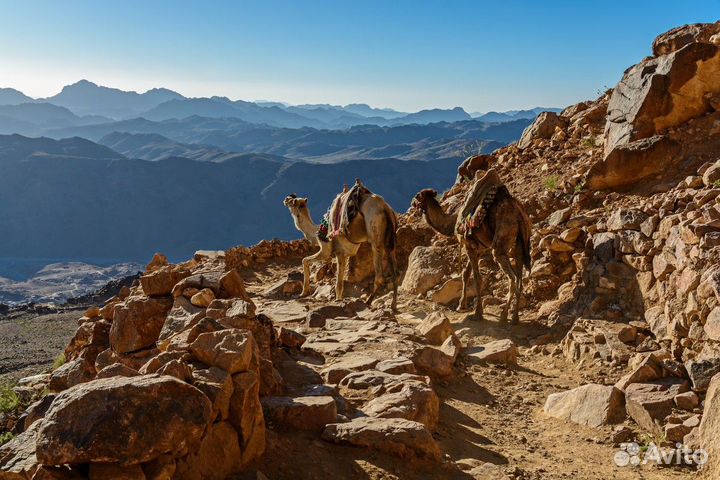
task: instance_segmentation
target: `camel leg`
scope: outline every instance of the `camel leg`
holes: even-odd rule
[[[383,275],[383,256],[382,251],[378,245],[372,244],[372,249],[375,275],[374,279],[373,290],[367,301],[368,306],[372,302],[377,295],[384,282]]]
[[[479,252],[473,248],[471,248],[466,250],[473,275],[476,289],[476,303],[474,317],[475,320],[479,321],[483,320],[482,292],[484,287],[484,278],[480,276],[479,265]]]
[[[392,311],[395,312],[397,311],[397,292],[398,288],[397,269],[397,262],[395,252],[393,249],[392,251],[388,252],[389,266],[390,266],[393,285],[393,298],[391,306]]]
[[[472,268],[470,260],[466,259],[464,267],[462,273],[462,286],[461,295],[457,309],[458,313],[466,310],[467,306],[467,289],[469,280],[472,273]]]
[[[340,300],[343,298],[344,286],[344,281],[347,265],[347,256],[343,254],[336,254],[336,258],[338,266],[337,270],[336,285],[335,290],[336,296],[336,300]]]
[[[310,292],[310,267],[312,264],[321,260],[324,258],[324,253],[322,247],[321,250],[314,254],[307,257],[303,258],[302,262],[303,268],[303,288],[301,293],[301,297],[309,296]]]
[[[506,275],[509,281],[508,292],[505,303],[502,310],[500,318],[500,323],[506,323],[508,315],[509,308],[515,296],[517,285],[514,269],[508,256],[504,253],[495,257],[496,262],[498,263],[503,271]]]
[[[516,261],[514,271],[515,276],[516,280],[516,287],[515,294],[512,317],[511,324],[515,325],[519,323],[519,316],[518,312],[519,308],[519,301],[522,294],[523,284],[523,267],[521,262]]]

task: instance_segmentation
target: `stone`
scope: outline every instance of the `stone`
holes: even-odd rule
[[[173,479],[184,480],[223,480],[241,471],[241,450],[237,433],[228,422],[219,422],[212,425],[207,433],[203,438],[198,450],[191,453],[178,461]]]
[[[121,363],[114,363],[104,368],[99,372],[95,378],[99,379],[115,377],[116,376],[131,377],[140,375],[138,371]]]
[[[536,139],[550,139],[555,132],[556,126],[563,130],[567,127],[567,119],[553,112],[541,112],[532,124],[525,129],[518,143],[519,149],[526,149],[530,147]]]
[[[666,424],[664,427],[664,437],[666,441],[673,442],[682,442],[685,436],[691,432],[692,428],[681,423],[679,424]]]
[[[87,358],[78,358],[62,365],[52,372],[48,386],[49,389],[56,392],[64,390],[73,386],[93,380],[96,374],[95,363]]]
[[[362,354],[352,354],[344,357],[340,360],[324,368],[321,372],[327,383],[335,385],[341,381],[344,377],[353,372],[368,370],[373,369],[378,362],[378,359]]]
[[[165,318],[172,305],[172,300],[164,297],[151,297],[131,296],[115,307],[109,338],[112,350],[117,353],[124,353],[131,352],[154,345],[165,322]]]
[[[36,422],[24,432],[11,439],[6,443],[0,446],[0,479],[5,480],[26,480],[31,478],[38,468],[40,463],[36,456],[35,447],[39,428],[42,422]]]
[[[206,316],[205,309],[192,305],[190,301],[182,295],[174,299],[172,308],[168,313],[158,336],[158,346],[162,349],[166,349],[171,337],[192,327]]]
[[[105,350],[109,345],[109,332],[111,327],[111,323],[103,320],[92,321],[84,322],[80,325],[72,339],[69,342],[64,353],[67,360],[73,360],[78,357],[82,349],[88,346],[102,346]]]
[[[307,396],[305,397],[265,397],[261,399],[262,408],[266,418],[269,422],[301,430],[320,431],[328,424],[333,423],[337,420],[337,404],[332,396]]]
[[[470,348],[465,350],[465,354],[469,359],[482,362],[493,363],[499,363],[509,365],[517,365],[517,347],[510,339],[505,339],[487,343],[477,347]]]
[[[700,402],[698,395],[694,391],[689,391],[676,395],[674,398],[674,402],[677,407],[683,410],[691,411],[698,407]]]
[[[613,231],[632,230],[639,231],[642,223],[646,221],[648,217],[648,215],[637,209],[617,209],[612,212],[607,221],[607,226],[608,230]]]
[[[443,249],[439,247],[427,247],[419,246],[414,248],[408,260],[408,266],[400,288],[407,293],[416,295],[419,294],[423,295],[441,282],[443,278],[450,273],[451,267],[442,255]]]
[[[685,367],[692,384],[692,388],[696,391],[701,392],[706,391],[713,376],[720,372],[720,358],[710,358],[706,359],[692,359],[685,362]]]
[[[712,187],[717,186],[718,182],[720,182],[720,161],[717,161],[710,167],[705,171],[702,177],[702,180],[705,186]]]
[[[667,378],[653,382],[643,383],[635,383],[627,386],[625,393],[627,414],[641,427],[649,432],[661,435],[660,422],[671,413],[675,396],[688,390],[688,386],[686,381],[674,378]]]
[[[278,338],[280,345],[291,348],[301,348],[306,340],[305,336],[295,331],[285,327],[280,327],[278,331]]]
[[[439,348],[430,346],[425,346],[415,351],[412,360],[418,370],[428,374],[443,377],[452,376],[454,363],[462,348],[460,341],[454,333]]]
[[[416,327],[418,334],[425,338],[430,344],[437,345],[442,345],[443,342],[454,333],[449,320],[445,315],[439,312],[432,312]]]
[[[221,298],[239,298],[251,303],[253,302],[248,295],[244,287],[244,283],[239,273],[236,269],[232,269],[222,275],[220,279],[220,294]]]
[[[138,377],[116,377],[85,383],[64,391],[56,397],[42,422],[37,438],[37,458],[41,463],[53,465],[87,463],[93,462],[134,464],[148,461],[164,453],[182,454],[197,447],[201,436],[211,421],[212,406],[204,394],[194,387],[171,377],[163,376],[142,376]]]
[[[380,361],[375,367],[376,370],[390,374],[399,375],[404,373],[415,374],[416,372],[415,364],[409,359],[405,357],[396,357],[396,358]]]
[[[552,394],[547,399],[543,410],[547,415],[557,418],[588,426],[595,427],[623,422],[625,415],[624,399],[621,391],[615,387],[595,384],[588,384],[568,391]]]
[[[198,292],[193,295],[190,299],[191,304],[197,307],[208,307],[213,300],[215,300],[215,295],[212,289],[208,288],[204,288]]]
[[[440,286],[430,291],[430,299],[432,302],[444,305],[451,305],[458,301],[461,296],[462,290],[462,279],[456,275],[447,280]],[[468,283],[466,294],[468,299],[473,299],[476,295],[474,281]]]
[[[193,385],[201,391],[208,397],[212,404],[214,419],[227,420],[229,416],[230,403],[233,392],[233,381],[231,376],[226,370],[216,367],[193,369],[191,377]],[[166,364],[171,366],[172,363]]]
[[[706,322],[704,326],[704,330],[709,339],[717,341],[720,341],[720,306],[713,309],[707,317]]]
[[[200,334],[189,346],[190,353],[196,358],[207,365],[219,367],[231,374],[249,370],[251,366],[251,361],[259,356],[257,345],[251,333],[245,330],[235,329],[229,329]]]
[[[570,218],[572,211],[571,207],[566,208],[554,211],[548,218],[547,221],[550,226],[556,226],[561,224],[565,222]]]
[[[424,382],[416,381],[406,381],[386,390],[386,392],[374,398],[364,405],[361,410],[366,416],[381,418],[402,418],[422,423],[431,431],[435,430],[439,417],[439,400],[433,389]]]
[[[710,43],[710,38],[720,30],[720,25],[709,23],[698,23],[696,24],[684,25],[670,30],[658,36],[653,43],[653,53],[655,56],[666,55],[682,48],[691,43],[697,42]]]
[[[235,428],[238,433],[238,438],[242,452],[241,463],[244,466],[252,462],[263,455],[265,448],[266,431],[264,415],[260,401],[260,384],[259,375],[255,372],[250,371],[236,374],[232,376],[233,384],[233,392],[230,402],[230,422]]]
[[[140,277],[140,283],[144,293],[148,296],[160,296],[169,295],[174,287],[177,283],[191,274],[189,270],[181,267],[168,265],[157,269]]]
[[[191,383],[193,379],[193,373],[188,364],[183,362],[180,360],[171,360],[158,369],[156,373],[159,375],[165,375],[173,377],[186,382]]]
[[[716,375],[711,381],[706,394],[704,402],[704,411],[698,432],[699,443],[704,450],[708,453],[708,461],[704,467],[703,471],[707,478],[718,478],[720,475],[720,435],[717,434],[720,432],[720,376]]]
[[[422,423],[396,418],[384,418],[360,417],[346,423],[335,423],[327,425],[322,434],[323,439],[331,442],[348,444],[386,452],[403,457],[419,456],[436,461],[440,460],[441,454],[439,448],[426,427]]]
[[[631,371],[622,377],[615,385],[615,387],[623,391],[631,384],[636,383],[644,383],[660,379],[664,375],[658,359],[652,354],[645,354],[642,358]]]

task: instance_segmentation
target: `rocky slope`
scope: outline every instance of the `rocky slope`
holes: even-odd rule
[[[680,27],[657,38],[652,55],[628,70],[619,85],[598,99],[539,116],[516,145],[497,150],[490,159],[515,196],[523,201],[534,223],[532,264],[519,326],[499,326],[493,313],[508,289],[492,261],[482,261],[489,283],[483,299],[488,319],[479,323],[451,310],[459,298],[458,249],[454,240],[436,235],[415,210],[402,216],[398,236],[400,262],[405,270],[398,313],[391,312],[387,295],[368,306],[358,300],[367,275],[363,249],[350,272],[349,300],[332,301],[332,269],[322,267],[314,296],[299,300],[299,258],[315,250],[305,241],[266,243],[198,256],[175,266],[157,254],[138,283],[98,308],[88,309],[64,352],[69,362],[50,373],[21,380],[15,390],[26,404],[35,401],[20,418],[6,415],[6,425],[18,435],[0,448],[0,478],[317,478],[324,475],[346,478],[688,478],[696,473],[694,464],[660,469],[656,464],[624,465],[620,446],[632,461],[626,442],[659,445],[669,460],[677,459],[676,443],[708,452],[704,478],[720,476],[718,389],[720,385],[720,160],[717,156],[720,116],[715,98],[720,90],[720,23]],[[470,183],[460,181],[441,197],[445,210],[457,209]]]

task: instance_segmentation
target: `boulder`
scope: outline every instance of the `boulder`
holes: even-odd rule
[[[195,325],[206,316],[205,309],[192,305],[190,301],[182,295],[174,299],[172,308],[168,313],[158,337],[158,342],[159,348],[163,349],[167,347],[170,337],[190,328]]]
[[[394,418],[384,418],[362,417],[346,423],[336,423],[327,425],[322,434],[323,439],[337,443],[345,443],[353,445],[391,453],[403,457],[421,456],[436,461],[440,460],[441,454],[438,446],[425,426],[418,422]]]
[[[511,340],[507,339],[490,342],[479,346],[466,349],[464,353],[471,360],[490,363],[500,363],[508,365],[517,365],[517,347]]]
[[[554,133],[557,126],[558,128],[565,129],[567,125],[567,119],[553,112],[541,112],[531,125],[525,129],[518,143],[519,149],[525,149],[532,145],[533,141],[537,139],[550,139]]]
[[[285,327],[280,327],[278,331],[278,338],[280,345],[291,348],[301,348],[306,340],[305,336],[295,331]]]
[[[449,320],[445,315],[439,312],[432,312],[416,327],[418,334],[425,338],[430,344],[437,345],[441,345],[449,337],[454,334],[454,332]]]
[[[233,392],[230,402],[230,422],[236,429],[242,453],[241,464],[245,466],[261,456],[265,450],[265,443],[266,433],[264,416],[259,396],[260,392],[260,381],[256,372],[249,371],[233,375]]]
[[[450,273],[450,266],[442,254],[444,249],[437,247],[431,247],[417,246],[412,252],[408,260],[408,266],[402,282],[401,289],[406,292],[412,294],[424,294],[431,289],[440,283],[444,277]]]
[[[228,422],[219,422],[212,425],[203,439],[198,450],[191,453],[178,461],[173,479],[182,480],[223,480],[230,477],[241,470],[241,449],[235,429]]]
[[[439,347],[425,346],[415,350],[412,360],[418,370],[422,372],[440,377],[446,377],[452,375],[454,363],[462,348],[460,341],[454,333]]]
[[[0,446],[0,479],[5,480],[26,480],[32,478],[40,463],[37,458],[35,448],[37,439],[38,431],[42,422],[36,422],[24,432],[16,436],[6,443]]]
[[[709,358],[707,359],[692,359],[685,362],[685,367],[692,384],[692,388],[696,391],[701,392],[706,391],[712,378],[718,373],[720,373],[720,358]]]
[[[682,48],[691,43],[698,42],[708,43],[713,35],[720,32],[720,23],[695,23],[697,24],[684,25],[673,29],[658,36],[653,43],[653,54],[657,56],[669,54]]]
[[[717,186],[720,181],[720,161],[717,161],[705,171],[702,177],[702,181],[704,185],[710,187]]]
[[[637,209],[616,209],[609,217],[607,221],[607,229],[611,231],[615,231],[630,230],[639,231],[643,222],[647,220],[648,215]]]
[[[49,389],[56,392],[61,391],[76,385],[90,381],[95,378],[96,372],[95,363],[87,358],[78,358],[62,365],[52,372],[48,386]]]
[[[720,375],[716,375],[710,383],[704,402],[704,411],[698,432],[700,447],[704,449],[708,454],[708,461],[704,468],[708,478],[718,478],[720,475],[720,435],[717,434],[720,432]]]
[[[337,421],[337,407],[334,398],[330,396],[306,396],[304,397],[265,397],[261,399],[262,406],[265,417],[269,422],[290,427],[301,430],[321,431],[326,425]]]
[[[373,369],[378,362],[378,359],[362,354],[351,354],[344,357],[340,360],[324,368],[321,373],[324,377],[327,383],[332,384],[337,384],[346,376],[351,373],[361,371]]]
[[[165,297],[155,297],[131,296],[115,307],[112,325],[110,329],[110,346],[114,352],[119,353],[131,352],[154,345],[157,340],[165,322],[165,318],[172,305],[172,300]]]
[[[212,404],[203,393],[191,385],[168,376],[142,376],[138,377],[115,377],[82,384],[65,391],[56,397],[42,422],[37,438],[37,459],[44,464],[57,465],[95,462],[133,464],[149,461],[162,454],[182,455],[198,447],[201,436],[211,421]]]
[[[105,480],[109,479],[118,480],[145,480],[146,478],[142,468],[140,465],[131,465],[125,466],[113,463],[94,463],[89,466],[88,477],[89,480]]]
[[[624,398],[622,392],[615,387],[595,384],[588,384],[568,391],[552,394],[547,399],[543,411],[551,416],[583,425],[594,427],[622,422],[625,418]]]
[[[709,339],[716,341],[720,341],[720,306],[713,309],[709,314],[707,318],[704,326],[704,330]]]
[[[121,363],[114,363],[104,368],[97,374],[96,378],[98,379],[109,378],[117,376],[129,377],[136,376],[140,375],[138,371],[127,366]]]
[[[249,370],[253,360],[259,357],[257,346],[252,334],[246,330],[234,329],[229,329],[200,334],[189,346],[190,353],[196,358],[207,365],[219,367],[231,374]]]
[[[191,304],[195,306],[204,308],[208,307],[213,300],[215,300],[215,295],[213,291],[209,288],[204,288],[198,292],[193,295],[190,299]]]
[[[148,296],[160,296],[169,295],[174,287],[177,283],[191,274],[190,270],[177,266],[172,266],[168,265],[157,269],[140,277],[140,283],[144,293]]]
[[[462,291],[462,279],[457,275],[448,279],[440,286],[432,290],[430,294],[430,300],[436,303],[444,305],[452,305],[460,299]],[[471,280],[467,287],[467,298],[471,299],[476,296],[475,287],[475,283]]]
[[[366,416],[381,418],[401,418],[418,422],[424,424],[430,431],[434,430],[438,422],[439,414],[439,400],[433,389],[424,382],[416,381],[406,381],[391,388],[381,395],[371,400],[360,409]]]
[[[196,368],[192,370],[192,384],[206,395],[210,399],[213,409],[213,419],[227,420],[229,416],[230,403],[233,392],[233,381],[231,375],[226,371],[215,366],[207,368]],[[172,365],[172,362],[165,365]]]
[[[698,407],[700,403],[700,399],[696,393],[692,391],[688,391],[677,395],[674,398],[674,402],[677,407],[683,410],[691,411]]]
[[[644,383],[635,383],[627,386],[625,392],[627,413],[636,423],[646,431],[660,435],[661,431],[659,422],[665,419],[672,411],[675,396],[688,390],[687,382],[681,379],[673,378],[668,378],[652,382]]]
[[[396,358],[380,361],[375,367],[376,370],[386,373],[398,375],[403,373],[416,374],[416,369],[414,363],[409,359],[405,357],[396,357]]]

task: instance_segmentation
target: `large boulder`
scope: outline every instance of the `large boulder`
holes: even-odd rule
[[[322,435],[323,439],[338,443],[347,443],[353,445],[387,452],[404,457],[411,457],[415,455],[439,461],[441,454],[439,448],[427,428],[422,423],[396,418],[384,418],[362,417],[346,423],[336,423],[327,425]]]
[[[519,148],[524,149],[530,146],[535,139],[550,139],[554,133],[556,128],[564,129],[567,125],[567,119],[553,112],[542,112],[534,121],[534,122],[525,129],[518,143]]]
[[[716,375],[710,383],[704,402],[704,413],[699,428],[699,433],[700,447],[704,449],[708,454],[708,462],[704,468],[708,478],[716,478],[720,477],[720,435],[718,434],[720,431],[720,375]]]
[[[544,412],[553,417],[571,421],[583,425],[594,427],[622,422],[625,417],[624,399],[621,391],[615,387],[595,384],[589,384],[568,391],[552,394],[547,398],[544,408]]]
[[[444,277],[450,273],[451,267],[443,256],[443,249],[438,247],[432,247],[418,246],[412,252],[408,261],[408,267],[402,282],[401,289],[411,294],[424,294],[442,281]]]
[[[439,418],[439,400],[433,389],[425,382],[414,380],[409,380],[388,387],[386,392],[371,400],[361,408],[362,412],[371,417],[384,418],[402,418],[422,423],[431,431],[435,429]]]
[[[330,396],[306,396],[302,397],[266,397],[261,400],[263,410],[268,421],[285,426],[303,430],[319,431],[323,429],[326,425],[337,421],[337,408],[335,400]]]
[[[131,352],[154,345],[158,338],[164,324],[166,316],[172,305],[172,299],[165,297],[130,296],[122,303],[116,306],[114,310],[113,319],[109,337],[112,350],[117,353],[124,353]]]
[[[5,480],[26,480],[32,478],[39,465],[35,452],[35,448],[39,426],[43,422],[35,422],[28,430],[12,439],[3,445],[0,445],[0,479]]]
[[[141,376],[137,377],[116,377],[89,382],[64,391],[56,397],[41,424],[37,439],[37,458],[41,463],[52,465],[86,463],[92,462],[133,464],[146,462],[166,453],[179,456],[197,448],[201,437],[211,421],[212,406],[207,397],[199,390],[188,384],[168,376]]]
[[[653,43],[653,54],[656,56],[668,54],[678,50],[693,42],[709,42],[711,37],[720,31],[720,22],[714,23],[699,23],[681,26],[673,29],[658,36]]]
[[[626,388],[625,393],[627,414],[641,427],[648,432],[659,435],[663,432],[659,425],[671,412],[674,405],[674,399],[678,394],[686,392],[689,388],[687,381],[677,378],[668,378],[651,382],[630,384]]]
[[[161,267],[140,277],[140,283],[144,293],[148,296],[158,296],[169,295],[176,284],[183,279],[190,276],[191,272],[185,268],[178,266],[169,266]]]
[[[235,329],[227,329],[218,331],[199,334],[189,347],[189,350],[193,356],[205,364],[218,367],[232,374],[249,370],[253,365],[253,359],[257,362],[259,356],[257,346],[251,333],[245,330]],[[257,364],[254,369],[257,370]]]

